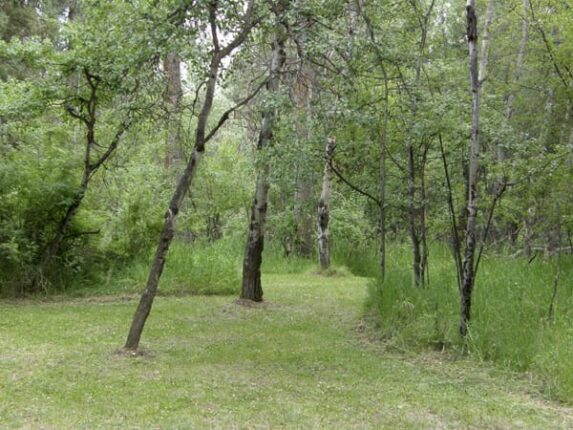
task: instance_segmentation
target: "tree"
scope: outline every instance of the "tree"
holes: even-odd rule
[[[264,158],[259,161],[259,168],[257,175],[254,200],[251,209],[251,214],[243,263],[242,287],[240,297],[244,299],[259,302],[263,300],[263,293],[261,279],[262,254],[264,248],[265,226],[268,203],[268,197],[269,185],[268,178],[270,167]],[[287,38],[287,29],[284,16],[289,6],[289,0],[280,0],[276,5],[277,27],[273,38],[269,77],[266,87],[269,97],[276,96],[279,89],[281,71],[286,60],[285,45]],[[269,102],[264,111],[257,147],[258,152],[264,155],[263,151],[271,144],[273,133],[273,123],[275,115],[275,107]]]
[[[467,222],[465,234],[465,247],[462,271],[462,281],[460,293],[460,321],[459,330],[462,337],[467,334],[471,311],[471,302],[473,289],[475,281],[475,271],[474,258],[477,241],[476,232],[476,225],[478,209],[478,192],[479,144],[480,96],[480,88],[478,64],[478,47],[477,18],[475,6],[475,0],[467,0],[466,7],[467,33],[466,32],[469,51],[469,65],[472,100],[471,132],[468,186],[469,192],[467,206]]]
[[[225,45],[220,45],[217,17],[220,4],[214,0],[208,4],[208,25],[210,29],[212,48],[210,55],[204,99],[201,108],[195,133],[195,142],[192,154],[171,198],[155,254],[152,263],[146,286],[134,315],[124,349],[134,351],[138,349],[143,330],[154,300],[165,263],[168,251],[174,236],[175,221],[185,196],[192,184],[193,179],[205,150],[205,145],[215,134],[228,118],[231,112],[248,102],[254,95],[254,93],[223,114],[213,129],[207,133],[207,127],[213,104],[218,77],[222,62],[227,57],[244,42],[257,22],[254,7],[254,1],[250,0],[245,11],[239,19],[240,25],[235,36]]]

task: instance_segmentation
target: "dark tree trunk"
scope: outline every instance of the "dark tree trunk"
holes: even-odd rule
[[[268,166],[265,166],[259,173],[256,183],[256,189],[254,201],[251,210],[251,217],[247,242],[244,256],[241,298],[258,302],[262,301],[263,297],[263,293],[261,281],[261,275],[262,255],[264,248],[264,227],[266,219],[268,194],[269,185],[268,182]]]
[[[385,60],[377,42],[371,21],[364,9],[364,4],[360,0],[355,4],[357,5],[366,25],[370,40],[375,50],[378,64],[383,77],[384,89],[384,107],[379,149],[379,202],[378,200],[379,214],[378,224],[379,230],[379,264],[381,281],[384,281],[385,276],[386,244],[385,240],[386,232],[386,209],[385,205],[386,189],[386,151],[387,133],[389,117],[389,81],[385,65]]]
[[[160,278],[162,274],[169,248],[174,235],[175,225],[175,219],[178,213],[185,194],[191,184],[199,162],[204,151],[203,145],[196,145],[194,151],[184,173],[179,180],[177,187],[173,195],[167,212],[157,248],[148,277],[147,283],[135,313],[125,345],[125,349],[135,350],[138,348],[142,332],[146,321],[150,313],[151,309],[157,290]],[[208,88],[208,93],[202,110],[208,112],[213,98],[214,82],[212,88]],[[202,138],[197,137],[197,142],[201,141],[204,137],[204,127],[203,129]],[[201,134],[198,128],[197,135]],[[216,80],[216,71],[214,77]]]
[[[251,210],[251,217],[243,264],[241,298],[258,302],[262,301],[263,296],[261,277],[262,254],[264,247],[264,231],[268,202],[268,191],[269,187],[268,178],[270,168],[267,160],[262,160],[261,167],[257,175],[255,195]],[[279,77],[286,58],[284,47],[287,33],[283,27],[282,21],[277,30],[272,43],[272,52],[269,81],[267,85],[267,92],[272,95],[276,93],[279,87]],[[272,127],[275,114],[273,108],[269,107],[265,109],[257,147],[259,154],[270,145],[272,137]],[[279,3],[283,12],[287,8],[288,0]]]
[[[407,150],[408,152],[408,219],[409,233],[412,246],[412,266],[414,278],[414,283],[417,287],[422,284],[421,256],[420,243],[420,239],[418,235],[417,222],[418,214],[416,200],[415,175],[416,169],[415,165],[413,144],[409,141]]]

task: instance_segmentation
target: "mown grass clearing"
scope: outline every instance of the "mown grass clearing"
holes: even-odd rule
[[[114,353],[123,343],[136,301],[95,300],[42,303],[7,303],[0,306],[0,427],[7,428],[350,428],[452,428],[468,427],[527,428],[573,428],[573,411],[545,399],[522,377],[436,353],[409,357],[368,346],[356,330],[366,293],[366,279],[349,276],[324,278],[310,275],[265,275],[266,304],[250,307],[235,305],[233,297],[161,297],[157,300],[142,341],[149,355],[130,358]]]

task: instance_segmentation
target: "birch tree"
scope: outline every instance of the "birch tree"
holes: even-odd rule
[[[475,271],[474,258],[476,247],[476,226],[478,210],[478,191],[477,187],[479,160],[479,131],[480,109],[480,90],[478,60],[478,46],[477,17],[475,5],[475,0],[467,0],[466,7],[467,33],[466,32],[469,54],[469,64],[470,86],[472,98],[470,151],[468,185],[467,220],[465,236],[465,248],[462,269],[462,280],[460,292],[460,317],[459,330],[462,337],[467,334],[470,319],[472,294],[475,281]]]

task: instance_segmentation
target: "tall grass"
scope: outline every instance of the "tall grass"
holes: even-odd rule
[[[430,285],[422,289],[412,286],[410,256],[405,246],[390,247],[386,280],[383,285],[378,281],[371,284],[367,307],[374,314],[383,337],[398,347],[408,349],[424,347],[447,348],[465,348],[471,356],[481,360],[488,360],[510,369],[532,372],[540,377],[544,386],[554,397],[573,402],[573,366],[570,361],[573,354],[573,260],[569,257],[562,257],[562,270],[556,298],[554,318],[549,321],[548,314],[557,267],[554,260],[540,258],[529,264],[526,259],[491,255],[483,258],[478,274],[473,298],[472,319],[467,339],[462,341],[457,331],[459,305],[455,271],[448,249],[438,246],[432,247],[430,259]]]
[[[332,256],[332,261],[335,266],[339,266],[346,267],[350,272],[356,276],[369,277],[375,277],[379,275],[380,266],[379,265],[379,260],[376,248],[374,244],[367,244],[359,249],[349,243],[341,242],[336,242],[332,248],[331,252]]]
[[[191,244],[180,241],[173,241],[168,254],[164,271],[161,278],[158,294],[163,295],[197,294],[206,295],[229,295],[238,294],[240,287],[240,274],[241,254],[238,242],[229,240],[220,240],[214,243],[196,242]],[[129,294],[141,292],[145,285],[154,251],[148,250],[131,260],[121,261],[108,265],[108,270],[100,274],[99,279],[94,284],[81,286],[68,293],[75,295],[112,294]]]

